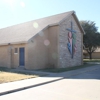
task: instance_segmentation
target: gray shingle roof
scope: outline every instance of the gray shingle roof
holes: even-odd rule
[[[11,26],[6,28],[0,29],[0,45],[5,45],[9,43],[22,43],[26,42],[35,35],[43,29],[48,26],[53,24],[57,24],[62,20],[69,15],[73,13],[73,11],[69,11],[71,12],[68,12],[52,16],[44,18],[39,19],[24,23],[17,25]],[[34,28],[34,24],[35,22],[35,26]]]
[[[95,52],[100,52],[100,48],[99,46]]]

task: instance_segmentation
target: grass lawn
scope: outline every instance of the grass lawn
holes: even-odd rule
[[[95,64],[84,64],[84,65],[72,67],[66,68],[57,68],[53,69],[55,68],[42,69],[40,70],[42,71],[49,72],[58,73],[68,71],[74,70],[82,68],[89,67]]]
[[[23,73],[19,72],[10,72],[10,69],[6,68],[0,67],[0,84],[3,83],[15,81],[21,80],[25,79],[38,77],[38,75],[30,74],[22,72]]]
[[[84,62],[100,62],[100,59],[90,59],[92,60],[88,59],[83,59]]]

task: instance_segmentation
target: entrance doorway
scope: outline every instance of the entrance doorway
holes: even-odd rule
[[[19,48],[19,66],[25,66],[25,48]]]

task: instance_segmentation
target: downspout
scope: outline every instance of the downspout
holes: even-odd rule
[[[10,55],[9,60],[10,58],[9,63],[9,68],[12,68],[12,47],[10,43],[8,43],[9,47],[9,57]]]

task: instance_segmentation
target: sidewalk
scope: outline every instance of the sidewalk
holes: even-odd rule
[[[90,71],[100,68],[100,65],[95,65],[93,66],[84,68],[70,71],[59,73],[49,73],[37,71],[30,71],[37,74],[46,74],[46,76],[42,77],[34,78],[23,80],[12,82],[0,84],[0,96],[3,95],[14,92],[30,88],[46,84],[56,81],[61,80],[65,78],[66,78],[76,75]]]

